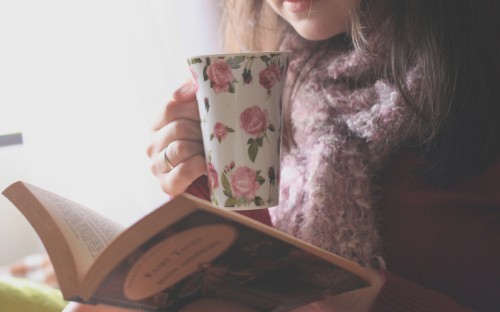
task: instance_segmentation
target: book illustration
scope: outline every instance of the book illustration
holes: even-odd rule
[[[236,238],[237,232],[232,226],[219,224],[213,224],[189,229],[176,234],[158,243],[152,248],[143,254],[134,264],[127,275],[124,286],[124,293],[126,297],[132,300],[137,300],[149,297],[173,285],[188,275],[196,271],[199,266],[212,261],[228,248]]]
[[[154,310],[175,311],[188,302],[207,297],[216,297],[240,302],[260,310],[271,311],[284,311],[302,304],[357,288],[367,286],[367,282],[347,271],[289,244],[230,220],[202,211],[197,211],[158,234],[133,253],[111,272],[96,292],[96,301],[111,303],[130,307]],[[178,236],[183,239],[181,245],[177,240]],[[175,247],[168,245],[175,240]],[[131,306],[130,301],[136,302]]]

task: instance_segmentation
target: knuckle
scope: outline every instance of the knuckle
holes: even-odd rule
[[[155,158],[152,158],[152,159],[149,165],[149,168],[153,175],[157,177],[158,178],[160,178],[161,174],[164,173],[164,169],[162,165],[162,159],[161,161],[159,157]]]
[[[169,195],[174,196],[175,194],[176,193],[172,190],[171,183],[168,183],[168,181],[163,181],[165,182],[161,183],[161,187],[164,193],[168,194]]]
[[[178,156],[182,156],[184,152],[185,154],[186,147],[184,141],[177,140],[170,143],[167,148],[168,148],[168,154],[173,156],[171,157],[182,158]]]
[[[151,162],[149,166],[150,172],[152,172],[152,174],[156,176],[157,174],[157,165],[153,162]]]
[[[204,155],[200,154],[198,154],[193,157],[193,160],[197,166],[204,168],[206,165],[206,163]]]
[[[165,105],[164,110],[164,114],[166,117],[170,117],[173,115],[175,115],[176,107],[177,102],[170,100]]]
[[[187,140],[180,140],[172,142],[169,146],[169,153],[175,157],[184,161],[198,154],[203,151],[202,143],[195,142]]]
[[[149,158],[152,158],[153,154],[154,146],[152,144],[148,144],[146,148],[146,153]]]
[[[164,183],[162,183],[162,188],[164,192],[172,196],[175,196],[183,192],[187,186],[182,176],[179,172],[173,171],[172,171],[167,174],[166,174]]]
[[[178,119],[180,120],[176,120],[171,123],[172,133],[173,137],[177,138],[178,139],[187,139],[191,137],[193,133],[196,133],[196,129],[192,122],[187,121],[189,120],[182,119]]]
[[[202,154],[197,154],[191,158],[191,164],[190,168],[192,171],[192,175],[194,179],[196,178],[205,172],[206,172],[206,165],[205,158]]]
[[[180,138],[185,132],[185,126],[183,121],[181,120],[175,120],[170,123],[171,134],[173,138]]]

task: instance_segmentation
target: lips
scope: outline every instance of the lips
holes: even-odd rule
[[[294,13],[298,13],[310,10],[312,3],[315,0],[284,0],[283,3],[283,8],[288,11]]]

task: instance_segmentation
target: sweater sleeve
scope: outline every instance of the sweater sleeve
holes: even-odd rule
[[[430,289],[424,288],[402,277],[385,270],[384,273],[385,283],[374,304],[371,312],[388,312],[411,311],[421,312],[442,311],[455,311],[459,312],[474,311],[474,310],[458,305],[454,300],[442,293]]]

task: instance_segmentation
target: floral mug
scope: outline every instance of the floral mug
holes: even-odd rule
[[[188,57],[188,64],[197,90],[196,95],[198,100],[211,200],[214,205],[231,209],[256,209],[277,206],[279,199],[280,150],[282,115],[281,97],[290,55],[290,52],[272,52],[238,53]]]

